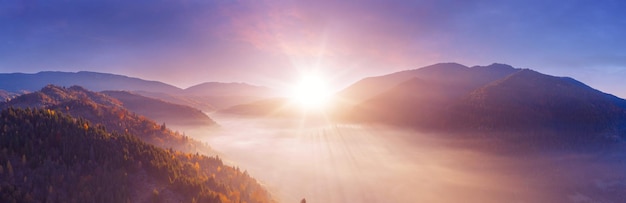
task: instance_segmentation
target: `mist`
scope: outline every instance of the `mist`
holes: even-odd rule
[[[187,135],[210,144],[227,164],[240,167],[265,185],[279,202],[298,202],[305,197],[308,202],[618,202],[626,200],[626,165],[624,151],[619,147],[591,152],[575,152],[560,150],[512,154],[493,149],[507,148],[492,142],[431,133],[424,133],[377,125],[331,124],[319,118],[315,120],[281,119],[264,119],[232,116],[220,114],[210,114],[222,126],[217,129],[183,129]]]

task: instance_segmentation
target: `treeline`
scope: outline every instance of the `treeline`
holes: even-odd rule
[[[103,125],[94,125],[83,119],[77,119],[49,109],[19,109],[9,108],[0,112],[0,202],[160,202],[272,202],[270,195],[266,190],[245,172],[229,166],[225,166],[219,158],[178,152],[171,149],[165,150],[143,142],[129,133],[109,133]]]

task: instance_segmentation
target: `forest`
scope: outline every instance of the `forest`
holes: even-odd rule
[[[163,149],[143,142],[134,135],[129,133],[108,132],[104,125],[91,123],[81,118],[75,118],[52,109],[8,108],[0,112],[0,202],[251,202],[274,202],[270,194],[254,179],[238,168],[224,165],[221,158],[180,152],[171,149]]]
[[[217,154],[206,144],[190,138],[182,133],[170,130],[165,123],[158,124],[142,115],[139,115],[123,107],[123,103],[116,99],[101,93],[87,90],[79,86],[73,86],[68,88],[51,85],[47,85],[39,91],[21,95],[5,103],[0,103],[0,109],[5,109],[10,107],[33,108],[44,108],[54,110],[78,118],[82,118],[92,123],[97,123],[106,127],[109,132],[114,132],[122,134],[126,133],[133,134],[143,141],[161,148],[172,148],[179,151],[190,153]]]

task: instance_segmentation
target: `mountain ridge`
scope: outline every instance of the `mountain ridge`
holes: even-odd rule
[[[35,73],[0,73],[0,89],[7,91],[6,93],[0,92],[3,100],[16,95],[16,94],[36,91],[49,84],[68,87],[76,85],[86,88],[93,91],[127,91],[149,97],[183,105],[191,106],[206,112],[212,112],[218,109],[262,99],[268,98],[275,94],[272,89],[265,87],[242,83],[204,82],[184,89],[162,82],[116,74],[87,71],[70,72],[58,71],[42,71]]]
[[[599,125],[610,122],[615,119],[624,119],[626,111],[617,104],[607,94],[586,85],[569,77],[559,77],[546,75],[529,69],[524,69],[501,80],[492,83],[474,91],[464,100],[460,106],[474,106],[470,108],[482,108],[484,112],[480,115],[501,117],[502,112],[492,112],[488,107],[503,106],[501,111],[506,111],[517,116],[508,118],[508,120],[515,118],[522,119],[528,114],[538,114],[532,118],[526,118],[524,122],[538,122],[534,125],[539,125],[539,122],[551,123],[563,131],[569,128],[577,129],[577,128],[595,123]],[[503,118],[496,118],[489,123],[494,123],[504,120]],[[603,122],[594,122],[591,118],[603,119]],[[497,124],[500,128],[507,126],[503,123]],[[511,111],[521,109],[524,113]],[[604,119],[600,117],[607,117],[611,119]]]
[[[386,91],[403,82],[415,77],[422,78],[431,78],[435,77],[444,80],[451,75],[460,76],[472,71],[473,70],[480,70],[485,73],[488,69],[493,70],[497,68],[500,71],[491,71],[483,77],[493,78],[508,74],[515,70],[514,68],[508,65],[495,63],[487,66],[477,66],[469,67],[456,63],[438,63],[435,64],[415,69],[401,71],[384,75],[364,78],[345,88],[337,94],[341,102],[347,103],[347,105],[353,105],[362,102]]]
[[[368,99],[358,102],[351,107],[345,107],[346,111],[339,115],[349,121],[382,123],[422,130],[462,133],[484,133],[493,132],[513,134],[537,134],[547,133],[555,135],[564,134],[576,134],[575,138],[582,142],[586,139],[593,140],[615,141],[626,138],[626,100],[600,91],[572,78],[546,75],[530,69],[518,69],[508,65],[495,63],[488,66],[475,66],[470,68],[457,64],[437,64],[419,69],[399,72],[377,77],[378,83],[399,83],[393,87]],[[370,86],[357,83],[345,89],[348,94],[355,89],[362,92],[369,91]],[[419,71],[428,73],[417,76],[413,75]],[[399,78],[411,78],[401,82],[397,82]]]
[[[49,84],[54,84],[60,86],[70,86],[77,85],[85,87],[91,90],[99,91],[108,90],[121,90],[136,91],[141,90],[145,91],[172,92],[182,91],[177,87],[162,82],[156,81],[146,80],[138,78],[115,74],[86,71],[73,72],[53,71],[42,71],[37,73],[0,73],[0,88],[12,92],[35,91]]]
[[[201,111],[192,107],[168,102],[136,94],[126,91],[102,91],[101,93],[121,101],[121,106],[134,112],[147,117],[153,120],[171,125],[184,126],[217,126],[217,123]]]
[[[90,121],[91,123],[98,124],[105,126],[108,131],[122,134],[129,133],[136,135],[143,141],[156,146],[166,148],[172,148],[184,152],[194,153],[199,152],[206,154],[217,154],[208,145],[171,130],[162,125],[126,109],[120,101],[102,93],[90,91],[78,86],[74,86],[67,88],[52,85],[48,85],[39,91],[21,95],[15,98],[5,102],[0,102],[0,109],[15,108],[40,108],[54,110],[72,116]]]

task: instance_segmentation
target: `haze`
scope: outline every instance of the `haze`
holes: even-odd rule
[[[292,0],[42,1],[8,1],[0,1],[0,114],[0,149],[0,201],[47,201],[55,195],[58,201],[134,200],[242,202],[273,202],[296,203],[389,202],[476,203],[527,202],[626,202],[626,99],[626,1],[450,0],[385,0],[308,1]],[[48,174],[68,174],[69,179],[99,190],[75,192],[76,184]],[[69,145],[60,141],[76,134],[84,135]],[[109,195],[108,190],[124,195]],[[122,155],[109,159],[108,154]]]
[[[290,119],[264,119],[218,114],[210,114],[222,125],[218,130],[186,129],[187,134],[211,144],[229,164],[244,168],[261,182],[282,202],[297,202],[304,197],[309,202],[500,202],[571,202],[618,201],[624,198],[623,194],[615,193],[625,187],[626,174],[622,172],[626,167],[623,162],[624,150],[617,147],[593,153],[576,153],[556,150],[549,152],[514,151],[514,149],[504,149],[492,140],[468,139],[439,134],[425,133],[379,125],[341,124],[329,124],[324,121],[310,119],[306,122]]]

